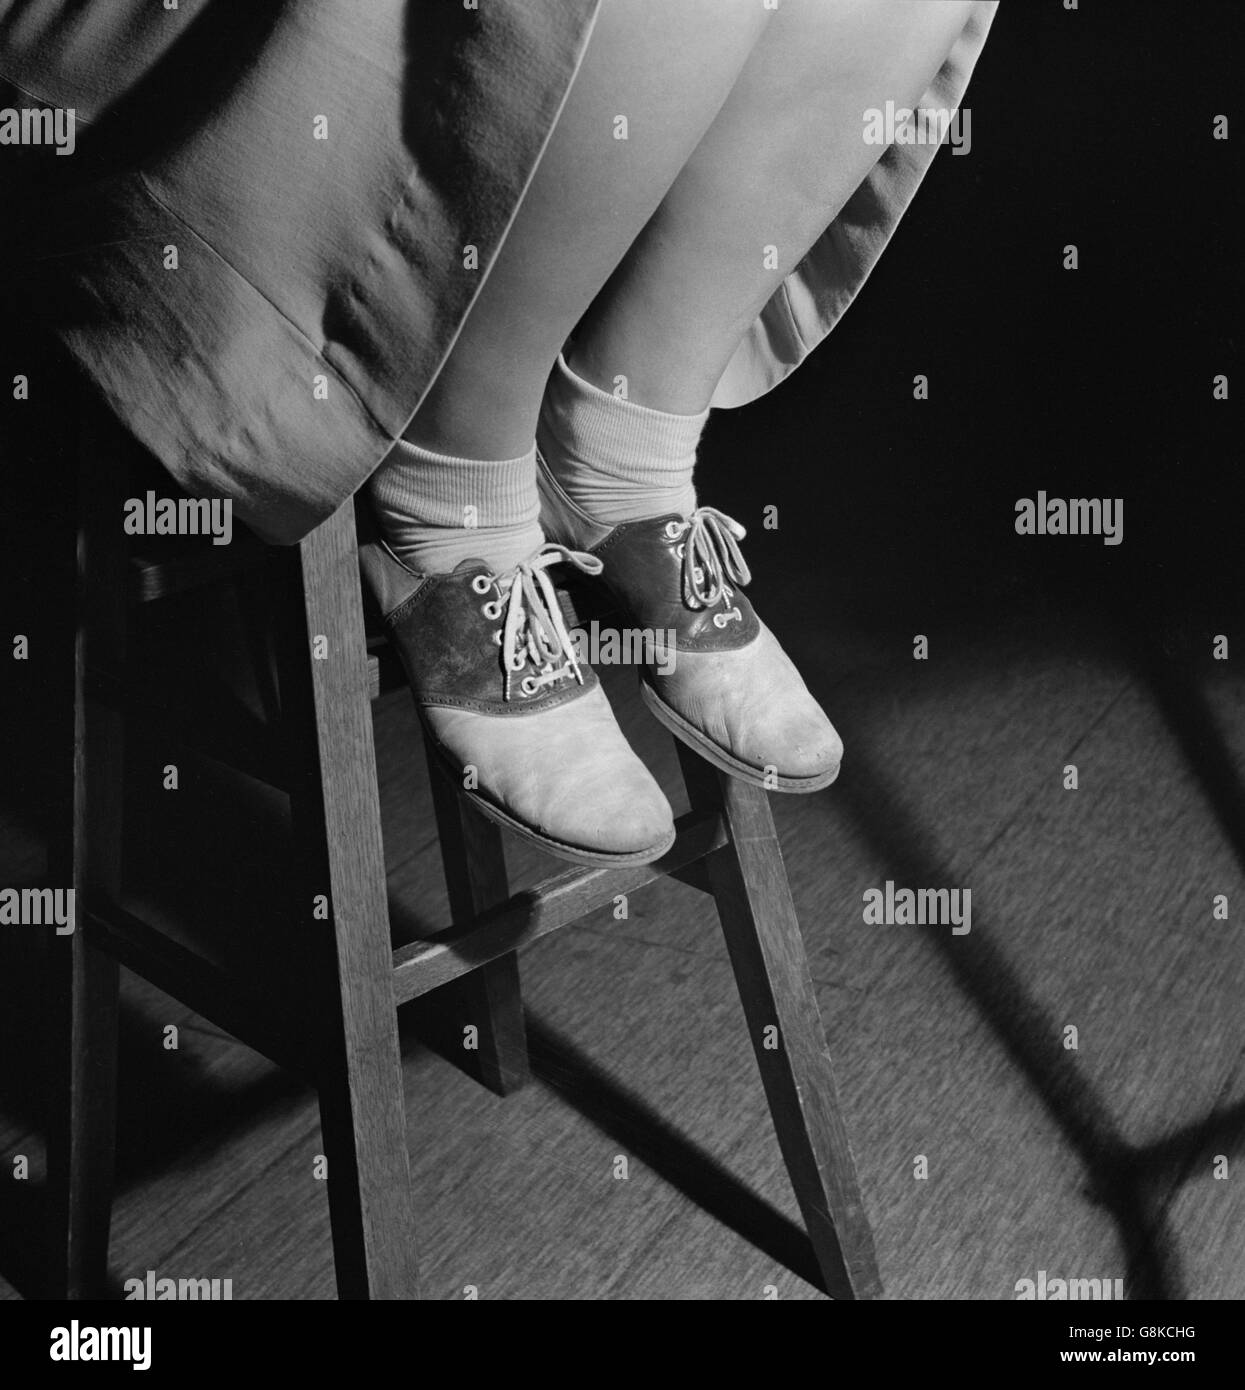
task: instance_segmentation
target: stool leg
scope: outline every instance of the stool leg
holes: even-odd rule
[[[826,1287],[835,1296],[869,1298],[881,1292],[872,1235],[863,1209],[858,1181],[800,931],[766,792],[715,770],[680,743],[677,747],[692,807],[699,810],[719,809],[725,818],[731,841],[705,861],[779,1143]]]
[[[86,926],[87,912],[119,897],[121,882],[124,725],[122,713],[87,697],[88,670],[111,677],[122,691],[126,645],[125,544],[121,525],[125,450],[114,426],[93,403],[85,402],[78,447],[78,550],[72,680],[65,682],[64,727],[72,754],[61,804],[70,807],[68,832],[54,839],[49,856],[50,875],[56,884],[72,883],[75,899],[74,932],[48,940],[48,1054],[51,1070],[46,1142],[51,1296],[64,1299],[100,1298],[106,1293],[115,1153],[116,1065],[119,980],[117,963],[91,947]]]
[[[47,1179],[50,1256],[49,1296],[56,1299],[98,1299],[106,1296],[111,1212],[114,1179],[118,976],[117,962],[88,947],[79,928],[73,936],[52,943],[51,1000],[48,1016],[49,1058],[55,1079],[47,1125]]]
[[[293,795],[295,832],[306,867],[297,911],[308,932],[323,924],[314,919],[313,898],[327,895],[331,929],[322,941],[329,982],[325,995],[326,1038],[318,1073],[338,1290],[342,1298],[411,1299],[418,1297],[413,1213],[383,851],[353,509],[349,502],[300,543],[297,570],[291,577],[299,612],[281,624],[283,721],[303,784]]]
[[[275,726],[280,720],[279,686],[269,638],[272,625],[270,597],[262,588],[257,592],[246,576],[237,576],[231,582],[242,631],[263,715],[268,723]]]
[[[463,1055],[475,1058],[477,1079],[500,1096],[519,1090],[531,1079],[517,955],[514,951],[481,966],[459,981],[436,990],[426,1000],[449,1025],[450,1037],[461,1044],[463,1026],[475,1026],[478,1051]],[[430,752],[428,762],[443,865],[454,922],[466,922],[510,897],[500,829],[464,801]]]

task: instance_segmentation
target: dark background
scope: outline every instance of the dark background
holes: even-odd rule
[[[757,606],[781,636],[798,628],[800,658],[815,654],[819,694],[841,651],[889,662],[923,632],[938,649],[990,652],[1051,645],[1133,665],[1167,711],[1241,859],[1245,841],[1240,775],[1224,757],[1222,736],[1188,696],[1199,675],[1211,672],[1211,636],[1223,632],[1242,651],[1239,450],[1235,400],[1212,400],[1212,377],[1225,372],[1238,390],[1240,138],[1212,140],[1212,119],[1223,113],[1235,124],[1245,23],[1239,3],[1085,2],[1071,13],[1057,0],[1004,0],[968,90],[973,147],[966,157],[942,151],[856,304],[812,358],[783,386],[745,409],[714,414],[702,452],[701,497],[748,524]],[[64,647],[63,603],[72,576],[73,412],[66,392],[18,405],[0,390],[0,467],[5,485],[0,637],[24,631],[35,648]],[[8,661],[0,693],[0,825],[9,859],[0,882],[27,868],[67,753],[48,718],[62,696],[54,664],[34,662],[15,676]],[[1124,542],[1016,535],[1015,502],[1042,490],[1052,496],[1124,498]],[[63,371],[34,326],[9,309],[0,334],[0,383],[21,372],[46,381]],[[0,1001],[4,1007],[0,1107],[33,1111],[36,1083],[15,1077],[17,982],[0,957]],[[1003,1032],[1009,1006],[982,988],[978,1003]],[[848,724],[844,796],[851,798],[853,731]],[[930,400],[912,400],[916,373],[930,377]],[[1080,269],[1063,270],[1063,247],[1078,246]],[[777,531],[760,526],[767,505],[778,507]]]
[[[755,518],[766,501],[780,505],[780,534],[752,530],[750,552],[761,577],[787,565],[863,626],[911,633],[950,623],[1009,626],[1124,608],[1168,645],[1222,632],[1241,608],[1239,435],[1235,401],[1212,400],[1212,376],[1233,373],[1239,346],[1240,142],[1211,140],[1212,116],[1232,113],[1240,72],[1242,12],[1232,5],[1090,4],[1069,13],[1059,3],[1003,2],[969,88],[973,144],[966,157],[942,151],[862,294],[824,345],[783,387],[742,412],[717,413],[706,454],[720,451],[723,487],[738,510]],[[1056,497],[1124,497],[1124,543],[1016,536],[1014,502],[1041,489]],[[930,400],[912,400],[912,377],[930,377]],[[1063,270],[1063,247],[1078,246],[1080,269]]]

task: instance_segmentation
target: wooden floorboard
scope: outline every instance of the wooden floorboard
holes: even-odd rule
[[[1202,1297],[1232,1299],[1245,1297],[1245,1204],[1245,1145],[1242,1141],[1242,1115],[1245,1111],[1245,1055],[1244,1051],[1209,1115],[1191,1134],[1176,1134],[1169,1153],[1155,1153],[1155,1161],[1173,1160],[1179,1164],[1172,1176],[1178,1181],[1167,1208],[1167,1222],[1175,1243],[1173,1261],[1188,1289],[1203,1290]]]

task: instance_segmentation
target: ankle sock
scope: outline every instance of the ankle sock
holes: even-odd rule
[[[697,445],[709,413],[679,415],[658,411],[612,395],[577,376],[560,354],[545,391],[537,437],[541,452],[554,476],[573,501],[598,522],[613,524],[674,512],[687,516],[697,505],[692,479]]]
[[[536,488],[535,446],[521,458],[498,461],[479,461],[438,454],[401,439],[368,481],[369,496],[385,541],[409,568],[420,574],[448,574],[464,559],[479,558],[499,574],[514,568],[540,546],[544,539],[539,523],[539,500]]]

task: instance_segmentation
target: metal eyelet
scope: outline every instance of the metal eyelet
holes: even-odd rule
[[[678,539],[683,531],[683,524],[676,521],[671,521],[665,524],[664,533],[667,539],[674,540]]]
[[[495,600],[483,605],[481,611],[485,617],[491,621],[495,620],[501,616],[502,605],[501,600]]]
[[[491,588],[493,582],[491,577],[485,574],[478,574],[471,580],[471,587],[476,594],[482,595],[488,592]]]
[[[526,663],[524,655],[516,652],[508,664],[509,670],[516,673],[522,669]]]
[[[685,543],[681,543],[676,547],[675,552],[676,556],[681,559],[685,556]]]
[[[534,678],[530,676],[526,676],[520,684],[520,688],[523,694],[530,697],[536,693],[536,688]]]
[[[714,626],[719,629],[723,629],[730,620],[726,615],[716,613],[713,617]]]
[[[503,629],[496,629],[493,634],[493,638],[494,644],[500,647],[503,643]]]

